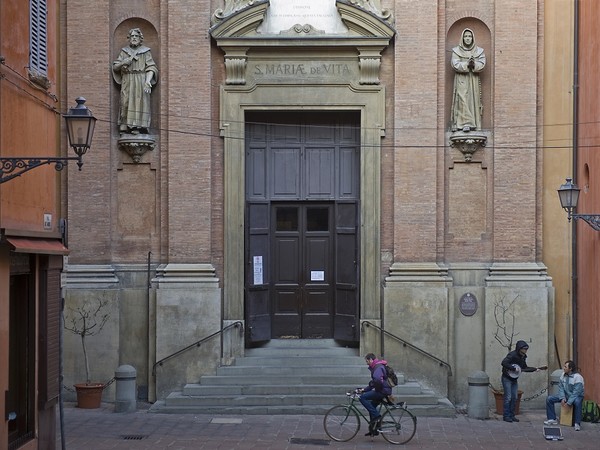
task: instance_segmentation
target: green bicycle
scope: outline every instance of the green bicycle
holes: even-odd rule
[[[345,442],[354,438],[360,429],[360,416],[369,425],[369,420],[362,412],[355,403],[360,397],[361,390],[357,389],[346,393],[349,400],[347,404],[342,404],[332,407],[325,415],[323,423],[326,434],[334,441]],[[392,403],[387,396],[379,406],[379,411],[382,417],[381,425],[378,429],[379,434],[388,442],[392,444],[404,444],[410,441],[416,432],[417,418],[407,408],[406,402]]]

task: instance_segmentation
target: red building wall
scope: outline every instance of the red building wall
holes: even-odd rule
[[[600,2],[593,0],[581,0],[580,5],[579,18],[580,24],[579,35],[579,103],[577,163],[576,182],[581,189],[577,213],[600,213],[600,102],[600,85],[597,80],[600,69],[600,60],[597,55],[600,44],[600,30],[597,25],[600,20]],[[577,344],[578,364],[584,377],[586,397],[600,403],[600,334],[598,325],[600,321],[600,278],[599,274],[600,242],[600,234],[582,221],[577,222],[577,277],[576,281],[577,307],[576,315],[577,323]]]
[[[29,6],[27,1],[11,0],[3,0],[0,5],[0,47],[4,62],[1,67],[4,78],[0,83],[0,153],[2,157],[21,156],[58,156],[60,129],[60,111],[57,95],[58,40],[57,25],[58,1],[48,1],[48,46],[48,78],[51,83],[49,90],[37,89],[29,80],[28,72],[29,60]],[[32,231],[55,231],[59,210],[59,204],[57,196],[58,175],[52,166],[44,166],[29,172],[18,178],[0,185],[0,224],[2,228]],[[54,230],[44,230],[43,225],[44,212],[52,214]]]
[[[52,165],[44,165],[0,185],[0,411],[7,412],[17,410],[17,422],[22,423],[23,414],[33,418],[33,425],[19,426],[15,434],[14,422],[9,422],[2,413],[0,424],[0,448],[45,449],[54,449],[56,444],[56,394],[59,382],[55,372],[56,355],[47,351],[40,352],[40,347],[58,348],[55,334],[47,335],[48,330],[56,331],[58,326],[57,306],[53,308],[51,318],[46,307],[49,289],[43,287],[49,271],[56,280],[62,266],[62,256],[36,254],[37,250],[25,253],[11,245],[9,239],[13,236],[56,242],[60,243],[59,220],[61,216],[60,197],[61,176]],[[0,156],[4,158],[17,157],[52,157],[61,155],[61,108],[58,70],[60,61],[59,6],[60,0],[46,0],[47,68],[46,79],[30,78],[30,2],[26,0],[1,0],[0,5],[0,54],[3,60],[0,66]],[[30,272],[26,274],[32,280],[33,292],[28,298],[35,307],[25,313],[29,327],[23,333],[24,324],[15,322],[11,315],[11,306],[11,286],[15,270],[11,265],[17,257],[30,262]],[[34,393],[34,400],[25,399],[21,391],[10,385],[9,374],[16,371],[10,355],[17,352],[12,337],[26,333],[31,340],[28,349],[34,348],[35,356],[27,361],[27,372],[35,375],[28,378],[26,390]],[[50,226],[44,226],[45,214],[51,214]],[[39,329],[42,317],[47,328]],[[53,288],[54,300],[59,291]],[[5,404],[7,397],[12,405]]]

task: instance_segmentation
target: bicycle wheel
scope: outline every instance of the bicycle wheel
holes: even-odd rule
[[[416,431],[417,418],[409,411],[403,408],[397,408],[395,409],[388,409],[383,415],[381,421],[380,433],[386,441],[392,444],[404,444],[412,439]]]
[[[338,405],[331,408],[325,415],[323,422],[325,432],[332,440],[340,442],[348,441],[356,435],[360,427],[360,420],[357,412],[348,406],[346,405]]]

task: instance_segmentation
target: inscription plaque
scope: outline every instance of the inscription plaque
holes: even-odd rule
[[[465,316],[473,316],[476,312],[478,308],[478,304],[477,299],[474,294],[470,293],[466,293],[461,296],[459,303],[459,309],[461,313]]]
[[[282,83],[291,83],[296,84],[322,82],[325,80],[332,83],[347,83],[357,78],[358,74],[358,68],[356,62],[344,61],[330,61],[284,61],[272,62],[254,61],[249,64],[248,73],[249,77],[259,82],[270,81],[276,81]]]
[[[270,0],[270,4],[264,21],[257,30],[261,33],[277,34],[290,29],[295,25],[312,25],[313,29],[324,31],[325,33],[336,34],[348,32],[342,21],[337,11],[335,4],[335,0]]]

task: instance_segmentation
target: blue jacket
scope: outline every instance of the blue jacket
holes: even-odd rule
[[[559,380],[559,387],[558,396],[561,400],[565,398],[569,405],[572,405],[578,397],[583,399],[584,395],[584,380],[581,374],[577,373],[572,373],[569,375],[563,373]]]

